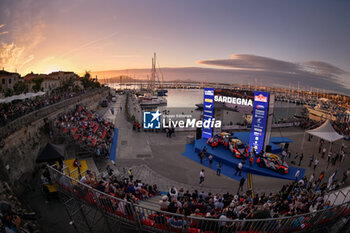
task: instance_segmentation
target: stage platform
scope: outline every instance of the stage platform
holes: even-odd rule
[[[282,152],[282,148],[277,144],[285,143],[289,143],[293,142],[292,140],[286,137],[271,137],[270,140],[271,152],[275,154],[278,154]],[[233,136],[238,138],[245,144],[249,144],[250,136],[250,132],[235,132]]]
[[[207,148],[207,158],[208,158],[209,154],[212,154],[214,158],[213,161],[212,169],[216,171],[216,166],[219,161],[223,162],[222,163],[222,174],[223,174],[237,180],[240,180],[241,176],[235,176],[235,170],[238,163],[243,160],[237,158],[233,156],[230,150],[221,145],[215,148],[213,148],[206,143],[207,139],[197,139],[194,144],[188,144],[186,147],[186,151],[181,155],[183,155],[199,163],[200,161],[198,154],[203,148],[205,145]],[[298,168],[289,165],[289,173],[283,175],[273,170],[266,168],[262,168],[257,165],[255,157],[252,167],[247,159],[243,165],[242,174],[245,178],[247,173],[283,179],[291,180],[295,180],[295,174]],[[305,169],[300,169],[299,180],[303,177],[305,173]],[[203,165],[208,167],[209,165],[208,159],[203,162]],[[237,134],[236,136],[244,142]]]

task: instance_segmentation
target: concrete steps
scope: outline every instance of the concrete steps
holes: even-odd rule
[[[160,209],[159,202],[160,202],[162,197],[161,195],[156,195],[158,196],[154,196],[146,200],[144,200],[140,201],[139,205],[142,207],[152,209]]]
[[[146,184],[151,184],[149,185],[157,184],[158,189],[159,191],[168,192],[169,188],[173,186],[175,186],[178,190],[182,187],[185,191],[188,190],[192,192],[195,190],[214,193],[223,193],[227,192],[227,190],[218,188],[211,188],[203,186],[186,184],[178,182],[175,181],[161,175],[156,172],[144,164],[137,166],[133,166],[131,167],[133,172],[134,177],[133,177],[135,181],[137,179]]]

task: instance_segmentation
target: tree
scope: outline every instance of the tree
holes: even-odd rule
[[[63,81],[62,84],[62,89],[66,91],[67,90],[72,89],[74,86],[74,78],[70,77],[70,78]]]
[[[13,89],[15,94],[17,95],[19,94],[28,92],[28,87],[26,83],[24,82],[16,82],[18,83],[14,84]]]
[[[13,90],[9,88],[8,88],[5,93],[5,97],[12,96],[13,94]]]
[[[99,87],[101,86],[99,82],[94,79],[91,78],[91,73],[90,75],[89,71],[86,71],[83,78],[82,77],[82,81],[81,81],[84,88],[90,88],[88,87],[93,88]]]
[[[34,92],[37,92],[41,90],[41,85],[44,80],[42,79],[44,78],[36,78],[31,81],[34,83],[34,84],[32,88]]]

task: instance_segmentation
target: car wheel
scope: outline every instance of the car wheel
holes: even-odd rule
[[[265,167],[265,163],[261,161],[259,164],[259,167]]]
[[[281,175],[285,174],[284,170],[282,169],[280,169],[278,170],[279,174],[283,174]]]

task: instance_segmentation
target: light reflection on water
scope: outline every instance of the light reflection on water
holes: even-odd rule
[[[167,95],[167,106],[159,106],[158,108],[154,108],[153,110],[157,109],[164,114],[173,115],[190,115],[198,120],[202,114],[202,110],[196,110],[195,104],[203,103],[203,89],[169,89]],[[275,102],[274,115],[274,121],[284,119],[293,118],[294,113],[299,115],[303,106],[291,103],[281,102]],[[243,114],[238,112],[223,110],[223,125],[232,124],[243,123],[244,121]],[[129,86],[125,88],[132,89],[138,88],[134,85]],[[117,84],[112,86],[118,89],[119,87]],[[185,117],[183,118],[181,119],[186,119]]]

